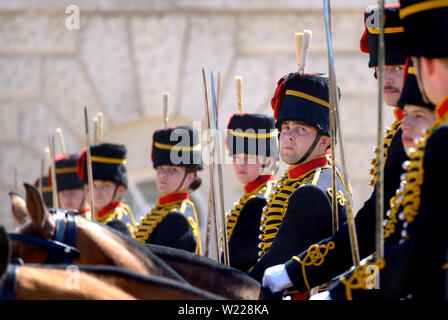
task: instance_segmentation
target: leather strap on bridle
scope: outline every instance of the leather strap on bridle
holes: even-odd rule
[[[6,275],[4,279],[0,283],[0,300],[15,300],[16,278],[16,273],[17,265],[11,264],[9,264],[7,268]]]
[[[53,240],[24,234],[12,233],[8,233],[11,240],[27,243],[45,248],[49,251],[49,254],[46,263],[70,263],[73,257],[79,257],[80,251],[73,246],[75,240],[77,228],[76,227],[76,216],[65,211],[61,210],[57,210],[54,212],[55,218],[55,223],[56,227],[55,232],[55,236]]]

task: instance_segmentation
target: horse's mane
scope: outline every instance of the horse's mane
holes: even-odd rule
[[[144,245],[154,254],[162,258],[166,257],[173,261],[183,262],[187,261],[189,264],[197,266],[209,268],[214,270],[223,275],[231,277],[245,282],[246,283],[251,284],[255,286],[259,286],[260,284],[257,280],[251,277],[246,273],[234,268],[215,261],[209,258],[192,253],[187,251],[163,246],[151,244]]]
[[[148,259],[152,261],[153,264],[159,267],[164,270],[166,274],[170,275],[171,278],[178,281],[186,283],[185,279],[181,276],[171,267],[167,264],[155,254],[146,246],[140,243],[132,237],[127,235],[122,232],[111,227],[105,224],[95,221],[88,221],[94,223],[104,228],[108,232],[115,236],[123,246],[135,255],[141,258],[145,266],[148,268],[150,267],[147,262]]]

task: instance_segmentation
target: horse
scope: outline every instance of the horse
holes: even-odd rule
[[[135,298],[130,294],[119,288],[85,273],[80,273],[78,279],[79,288],[83,290],[75,290],[67,286],[67,273],[63,270],[47,270],[44,274],[37,268],[9,264],[11,257],[11,244],[8,236],[3,226],[0,226],[0,280],[0,299],[5,299],[9,300],[14,299],[41,300],[49,299],[53,300],[57,299],[70,300],[74,299],[78,300],[82,299],[127,300],[134,300]]]
[[[0,278],[6,278],[0,285],[0,298],[13,299],[32,299],[47,300],[61,299],[65,300],[78,299],[100,299],[117,300],[132,299],[155,300],[222,300],[223,298],[185,283],[161,277],[145,275],[113,266],[93,265],[65,265],[59,264],[55,265],[27,264],[17,265],[9,264],[11,247],[10,240],[4,228],[0,225]]]
[[[45,206],[42,198],[36,188],[25,182],[26,196],[26,202],[16,193],[10,193],[13,216],[18,224],[15,233],[10,234],[12,241],[12,259],[20,259],[27,263],[41,264],[46,263],[68,263],[90,265],[112,265],[143,274],[163,277],[185,283],[185,279],[144,246],[134,239],[119,232],[107,226],[57,209],[52,215]]]
[[[181,275],[189,283],[197,287],[227,298],[235,300],[261,300],[271,298],[271,293],[261,286],[260,283],[246,273],[234,268],[230,267],[206,257],[197,255],[187,251],[158,245],[146,244],[150,250]]]

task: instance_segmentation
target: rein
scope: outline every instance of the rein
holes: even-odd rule
[[[8,264],[7,271],[5,277],[1,282],[0,280],[0,300],[14,300],[15,298],[16,280],[16,271],[17,265],[12,264]]]
[[[18,241],[46,248],[50,252],[45,263],[57,264],[58,263],[63,263],[70,264],[73,257],[79,257],[80,251],[73,246],[75,239],[77,230],[76,225],[76,219],[75,215],[69,214],[68,211],[60,210],[50,210],[50,213],[54,213],[55,221],[55,235],[53,240],[24,234],[14,233],[9,233],[10,240]]]

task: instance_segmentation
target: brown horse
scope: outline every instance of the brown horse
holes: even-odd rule
[[[49,299],[53,300],[57,299],[70,300],[88,299],[125,300],[135,299],[132,295],[119,288],[108,283],[97,279],[93,276],[86,273],[80,273],[78,279],[79,288],[83,290],[77,290],[67,286],[67,273],[63,270],[45,270],[45,274],[37,268],[23,266],[19,267],[15,265],[8,265],[11,254],[11,245],[6,232],[2,226],[0,226],[0,280],[0,298],[5,299],[15,299],[44,300]]]
[[[50,300],[61,299],[65,300],[78,299],[103,299],[114,300],[133,299],[158,300],[218,300],[222,298],[187,284],[161,277],[149,276],[112,266],[59,265],[10,265],[6,268],[10,254],[10,240],[3,227],[0,225],[0,278],[6,278],[0,285],[0,298],[13,299],[28,299]],[[7,269],[7,275],[3,275]]]
[[[151,251],[169,265],[191,284],[197,287],[227,298],[236,300],[243,299],[255,300],[260,299],[264,299],[270,294],[265,292],[260,283],[245,273],[232,267],[228,267],[223,264],[203,256],[199,256],[188,251],[162,246],[147,244]]]
[[[74,256],[69,263],[75,264],[98,265],[112,265],[144,274],[164,277],[178,281],[186,282],[181,276],[144,246],[133,239],[103,224],[87,220],[79,216],[73,216],[76,227],[74,234],[74,244],[64,248],[69,251],[79,251],[79,256]],[[57,229],[55,215],[48,212],[40,195],[36,188],[28,184],[24,184],[26,191],[26,203],[15,193],[10,193],[13,214],[18,224],[12,243],[12,253],[13,259],[21,258],[24,262],[41,264],[46,262],[49,255],[49,249],[37,244],[17,241],[17,235],[31,237],[35,239],[54,239]],[[63,223],[68,223],[68,218],[64,219]],[[57,242],[50,245],[61,245]]]

